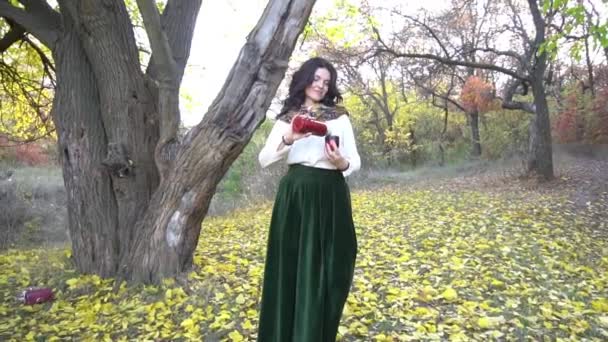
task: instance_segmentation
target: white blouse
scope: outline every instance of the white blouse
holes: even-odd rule
[[[282,142],[282,138],[289,130],[290,124],[278,119],[274,125],[259,156],[259,162],[263,168],[287,156],[287,164],[300,164],[312,167],[334,170],[338,168],[328,160],[325,154],[325,138],[312,135],[308,137],[297,140],[290,146],[285,146],[277,151],[277,149]],[[360,157],[358,153],[351,123],[348,115],[342,115],[336,119],[326,121],[328,132],[339,137],[339,150],[341,154],[349,163],[349,168],[342,172],[345,177],[349,175],[353,172],[360,169],[361,164]]]

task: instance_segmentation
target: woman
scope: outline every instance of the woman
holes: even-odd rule
[[[337,71],[329,62],[321,58],[312,58],[304,63],[293,76],[289,89],[289,95],[259,156],[260,162],[263,168],[285,157],[290,169],[280,182],[271,220],[264,276],[258,342],[276,342],[301,341],[306,342],[335,341],[341,315],[352,281],[357,247],[351,208],[349,188],[343,178],[360,168],[360,162],[349,117],[345,109],[335,104],[343,100],[336,86]],[[326,124],[329,132],[339,137],[338,146],[331,139],[328,144],[323,137],[293,132],[290,122],[297,115],[308,115]]]

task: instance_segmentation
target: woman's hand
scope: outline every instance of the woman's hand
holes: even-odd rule
[[[293,132],[291,124],[290,125],[287,132],[282,136],[282,141],[283,139],[282,145],[291,145],[296,141],[312,135],[312,133],[303,133]],[[279,149],[283,147],[279,146]]]
[[[283,135],[283,140],[287,145],[291,145],[296,141],[306,137],[308,137],[313,133],[301,133],[293,132],[291,128],[291,126],[288,131]]]
[[[348,161],[342,156],[337,145],[334,140],[329,140],[329,142],[325,143],[325,153],[328,159],[331,163],[335,165],[338,170],[342,171],[346,170],[350,166]]]

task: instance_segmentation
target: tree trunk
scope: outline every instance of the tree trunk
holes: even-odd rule
[[[472,144],[472,157],[477,158],[481,156],[481,145],[480,141],[479,122],[479,115],[477,111],[473,111],[468,113],[470,121],[471,134]]]
[[[104,277],[115,274],[120,249],[117,228],[117,204],[113,193],[111,180],[107,171],[101,164],[106,155],[107,138],[100,115],[99,97],[96,82],[90,65],[86,59],[79,40],[75,32],[66,27],[66,33],[58,43],[54,57],[56,64],[57,80],[61,87],[57,87],[55,94],[52,117],[57,128],[58,143],[67,197],[68,219],[74,261],[78,270],[84,273],[96,273]]]
[[[443,145],[444,142],[446,137],[447,127],[448,129],[449,107],[447,106],[447,102],[444,102],[445,106],[443,107],[444,111],[444,113],[443,128],[441,133],[439,142],[440,158],[439,166],[444,166],[445,164],[445,151]]]
[[[552,149],[551,128],[544,81],[545,73],[547,66],[547,51],[539,52],[537,51],[534,56],[536,62],[531,70],[530,81],[534,98],[534,118],[531,124],[530,134],[528,164],[528,171],[536,174],[545,180],[549,180],[554,177],[553,170]],[[536,30],[534,45],[537,50],[545,42],[545,23],[536,0],[528,0],[529,5]]]
[[[550,122],[548,106],[543,82],[542,79],[532,79],[532,89],[534,97],[535,110],[536,110],[531,126],[530,132],[528,168],[530,172],[535,173],[545,180],[549,180],[554,177],[553,170],[551,128]]]
[[[156,98],[146,87],[141,69],[129,18],[123,3],[115,0],[111,7],[96,1],[76,2],[61,0],[63,29],[53,53],[56,64],[58,85],[53,106],[53,116],[57,127],[66,189],[68,194],[68,206],[69,228],[75,262],[80,272],[111,276],[116,274],[121,257],[128,254],[136,223],[146,210],[151,195],[158,186],[158,172],[154,163],[154,147],[158,138],[158,116],[154,105]]]
[[[418,163],[418,159],[417,146],[416,148],[417,141],[413,127],[410,124],[409,129],[410,136],[409,137],[411,149],[411,158],[410,156],[411,163],[414,168],[416,168]]]
[[[287,62],[312,10],[315,0],[270,0],[259,22],[249,36],[224,86],[201,123],[190,131],[182,142],[174,138],[160,139],[161,129],[169,134],[178,114],[177,88],[163,88],[159,63],[151,63],[146,73],[142,72],[131,24],[123,0],[60,0],[62,30],[52,48],[58,83],[52,112],[57,131],[68,201],[69,228],[75,264],[80,272],[98,274],[104,277],[119,276],[125,280],[155,282],[186,270],[192,264],[192,255],[197,244],[202,222],[218,183],[245,146],[263,119],[288,66]],[[173,80],[181,81],[201,0],[168,1],[162,23],[177,66]]]

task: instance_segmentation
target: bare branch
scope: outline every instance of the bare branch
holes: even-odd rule
[[[431,54],[407,53],[397,52],[387,46],[381,39],[378,30],[373,28],[377,35],[377,38],[383,47],[377,48],[377,52],[390,54],[396,57],[407,58],[427,59],[436,61],[446,65],[469,67],[497,71],[526,82],[528,78],[513,71],[496,65],[491,64],[470,62],[445,58]]]
[[[518,9],[516,7],[512,0],[507,0],[509,1],[505,1],[510,8],[513,14],[511,17],[513,25],[511,28],[521,36],[526,43],[530,43],[532,41],[531,40],[526,30],[522,20],[519,14],[520,13]]]
[[[452,104],[456,107],[463,112],[466,112],[466,109],[458,102],[450,97],[449,94],[453,85],[450,87],[450,91],[445,95],[439,93],[434,89],[425,85],[421,82],[409,71],[410,77],[414,82],[415,86],[419,88],[430,94],[434,97],[437,97]],[[439,107],[442,108],[444,107]]]
[[[32,41],[29,37],[25,36],[24,41],[28,43],[36,52],[39,56],[46,74],[49,78],[54,87],[56,83],[55,80],[55,72],[56,72],[54,64],[51,60],[42,49],[42,48]]]
[[[445,46],[437,34],[434,30],[434,29],[424,22],[423,22],[417,18],[404,14],[393,11],[394,13],[402,16],[405,18],[410,20],[426,29],[428,33],[432,36],[437,43],[441,49],[445,54],[446,58],[450,56],[450,54]]]

